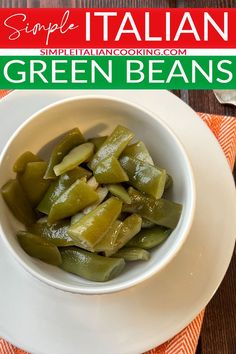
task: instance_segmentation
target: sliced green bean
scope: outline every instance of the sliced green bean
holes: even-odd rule
[[[57,177],[56,176],[53,169],[55,165],[59,164],[62,160],[72,149],[80,144],[84,143],[85,140],[82,134],[78,128],[73,128],[75,129],[70,130],[63,138],[54,148],[50,157],[50,158],[47,170],[44,176],[45,179],[54,179]]]
[[[57,247],[53,244],[37,235],[32,234],[26,231],[21,231],[17,233],[17,237],[20,244],[26,253],[32,257],[40,259],[40,260],[49,264],[59,266],[61,263],[61,256],[59,251]]]
[[[48,165],[47,162],[41,161],[39,162],[29,162],[25,167],[25,168],[24,172],[17,175],[17,177],[22,187],[25,192],[28,199],[33,207],[36,207],[43,197],[49,187],[50,183],[49,181],[43,178]]]
[[[76,223],[83,218],[85,214],[83,212],[79,212],[77,213],[71,217],[71,225],[75,224]]]
[[[94,176],[92,176],[87,182],[88,185],[94,190],[96,190],[98,188],[99,184]]]
[[[92,249],[105,235],[109,228],[119,215],[121,211],[122,206],[122,202],[115,198],[112,197],[107,200],[101,204],[95,209],[88,214],[83,217],[80,221],[75,224],[71,225],[69,230],[69,234],[76,244],[81,247],[87,249]]]
[[[48,215],[52,206],[61,195],[78,179],[80,178],[87,177],[91,176],[91,173],[87,170],[81,167],[76,167],[76,168],[63,174],[57,179],[51,182],[50,186],[42,199],[37,207],[38,210],[43,213]]]
[[[105,257],[85,251],[75,247],[67,248],[61,250],[62,261],[61,268],[68,272],[75,274],[84,278],[92,281],[103,282],[108,281],[116,277],[121,273],[125,266],[125,262],[123,259],[115,258],[111,258]]]
[[[93,250],[95,252],[104,252],[106,256],[108,256],[115,246],[116,241],[121,229],[123,225],[122,221],[116,220],[110,227],[107,232],[101,240],[95,247]]]
[[[20,173],[24,172],[26,165],[30,162],[38,162],[43,160],[38,156],[29,151],[25,151],[22,155],[21,154],[15,162],[13,166],[13,171],[17,173]]]
[[[89,160],[89,159],[92,155],[94,150],[94,145],[91,143],[84,143],[72,149],[63,159],[59,164],[55,165],[53,169],[56,176],[58,176],[68,171],[73,169],[82,163]]]
[[[124,187],[120,184],[108,184],[107,187],[110,193],[115,196],[122,200],[125,203],[130,204],[131,202],[131,200],[128,193]]]
[[[47,222],[47,218],[43,220],[42,219],[28,228],[29,232],[38,235],[54,244],[55,245],[59,247],[70,246],[75,245],[74,241],[71,238],[68,234],[68,230],[70,226],[70,222],[62,220],[63,221],[58,221],[58,222],[51,225],[50,226]]]
[[[29,225],[35,222],[36,217],[28,199],[27,198],[25,193],[18,180],[14,179],[15,180],[9,180],[1,189],[1,193],[3,198],[14,216],[21,222],[25,225]]]
[[[131,187],[127,190],[131,199],[131,204],[126,204],[122,207],[124,212],[136,213],[156,224],[169,228],[174,229],[178,223],[180,218],[182,209],[182,205],[165,199],[164,198],[157,200],[149,196],[143,194]]]
[[[155,227],[147,229],[142,229],[134,238],[130,240],[127,246],[132,247],[137,247],[145,249],[150,249],[159,245],[165,241],[171,233],[173,231],[160,226],[155,226]]]
[[[94,170],[94,175],[97,181],[102,184],[106,184],[124,182],[129,180],[128,176],[124,170],[121,166],[117,158],[113,156],[110,156],[98,163]]]
[[[93,171],[98,164],[100,162],[105,158],[112,156],[118,158],[122,152],[131,140],[133,139],[134,135],[129,129],[120,125],[118,125],[111,134],[105,141],[96,153],[91,161],[90,160],[89,166]]]
[[[121,249],[120,250],[112,256],[115,258],[122,258],[126,261],[137,261],[141,260],[142,261],[146,261],[150,259],[150,254],[147,250],[135,247],[125,247]]]
[[[161,198],[164,191],[165,184],[166,180],[166,171],[158,168],[132,157],[127,156],[123,156],[120,160],[121,166],[123,167],[129,178],[129,184],[136,188],[140,191],[152,196],[157,199]]]
[[[165,190],[167,190],[172,187],[173,183],[173,179],[168,173],[167,176],[165,186]]]
[[[122,155],[132,157],[130,158],[135,158],[151,165],[154,165],[154,163],[150,155],[148,150],[145,145],[142,141],[137,141],[137,142],[133,144],[126,147],[122,154]]]
[[[109,256],[115,253],[129,242],[141,229],[142,218],[138,215],[134,214],[125,219],[122,223],[122,226],[120,231],[117,237],[114,247],[109,251],[107,251],[106,255]]]
[[[51,224],[57,221],[75,214],[89,205],[92,204],[98,200],[98,196],[96,192],[89,186],[87,184],[84,180],[78,179],[62,194],[60,196],[52,206],[49,213],[48,218],[48,222]]]
[[[83,210],[83,214],[85,214],[85,215],[89,213],[93,210],[100,204],[101,204],[106,197],[108,193],[108,189],[105,187],[98,187],[96,190],[96,192],[98,196],[98,200],[94,203],[91,205],[87,207]]]
[[[149,228],[155,226],[155,223],[154,223],[147,219],[143,218],[142,219],[142,226],[140,227],[145,228]]]

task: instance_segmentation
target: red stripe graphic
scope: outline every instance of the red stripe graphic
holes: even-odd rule
[[[7,9],[0,9],[0,25],[1,31],[0,48],[208,48],[236,48],[236,8],[203,8],[188,9],[180,8],[169,9],[159,8],[148,9],[142,8],[85,9],[41,8],[34,9],[14,8]]]

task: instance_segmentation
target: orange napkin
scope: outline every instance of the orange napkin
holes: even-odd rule
[[[147,352],[146,354],[195,354],[204,315],[204,309],[189,325],[174,337],[158,347]],[[224,152],[230,166],[233,170],[236,152],[236,118],[232,117],[199,113],[199,115],[212,131],[219,142]],[[28,354],[24,351],[19,349],[0,338],[0,354]],[[6,95],[9,92],[5,90],[0,91],[0,98]]]

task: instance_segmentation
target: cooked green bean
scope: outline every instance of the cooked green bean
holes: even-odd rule
[[[68,234],[68,230],[70,226],[70,222],[66,220],[58,221],[58,222],[51,225],[47,224],[47,219],[43,218],[43,220],[38,220],[38,222],[30,226],[28,229],[32,234],[35,234],[49,241],[58,247],[71,246],[76,244],[74,242]]]
[[[83,218],[85,214],[82,212],[83,211],[77,213],[71,217],[71,225],[75,224],[76,223],[81,219]]]
[[[84,180],[78,179],[62,194],[60,196],[53,204],[50,210],[48,217],[48,222],[51,224],[57,221],[75,214],[89,205],[92,204],[98,200],[98,196],[96,192],[89,186],[87,184]]]
[[[17,233],[17,237],[19,242],[21,246],[27,254],[31,256],[39,259],[49,264],[59,266],[61,263],[61,256],[59,251],[57,247],[52,243],[44,239],[37,235],[32,234],[26,231],[21,231]]]
[[[94,176],[92,176],[87,182],[88,185],[94,190],[96,190],[98,188],[99,184]]]
[[[181,215],[182,208],[181,204],[176,203],[162,198],[162,199],[157,200],[151,197],[141,193],[134,189],[135,188],[130,187],[128,191],[131,199],[131,204],[126,204],[122,207],[124,212],[138,213],[138,214],[156,224],[169,228],[174,229],[178,223]]]
[[[89,159],[92,155],[94,150],[94,145],[91,143],[84,143],[72,149],[63,159],[59,164],[55,165],[53,169],[56,176],[58,176],[68,171],[73,169],[82,163],[89,160]]]
[[[34,212],[18,180],[14,179],[15,180],[9,180],[1,189],[1,193],[6,203],[14,216],[21,222],[26,225],[29,225],[35,222],[36,217]]]
[[[111,197],[96,208],[76,223],[71,226],[68,232],[71,237],[75,242],[79,246],[90,249],[94,247],[105,235],[109,228],[119,215],[121,211],[122,206],[122,202],[115,198]]]
[[[165,190],[167,190],[172,187],[173,183],[173,179],[168,173],[166,177]]]
[[[129,183],[140,191],[152,196],[157,199],[161,198],[164,191],[165,184],[166,180],[166,171],[153,166],[149,164],[132,157],[127,156],[123,156],[120,160],[121,165],[127,174],[129,178]]]
[[[59,164],[62,160],[72,149],[80,144],[84,143],[85,140],[82,134],[78,128],[73,128],[75,129],[70,130],[64,137],[54,148],[50,157],[50,158],[47,170],[44,177],[46,179],[54,179],[57,177],[56,176],[53,169],[55,165]]]
[[[111,134],[105,141],[96,153],[91,161],[90,160],[89,167],[93,170],[94,170],[98,163],[109,156],[113,156],[117,158],[119,157],[122,152],[131,140],[133,139],[134,135],[129,129],[120,125],[118,125]]]
[[[154,224],[156,223],[151,222],[150,220],[143,218],[142,219],[142,226],[140,227],[145,228],[149,228],[156,225]]]
[[[111,258],[105,257],[85,251],[75,247],[61,249],[62,264],[59,266],[66,271],[77,275],[89,280],[100,282],[108,281],[116,277],[120,274],[123,269],[125,265],[125,261],[123,259],[115,258]]]
[[[24,172],[26,165],[30,162],[37,162],[42,161],[42,159],[36,155],[29,151],[25,151],[22,155],[21,154],[15,162],[13,166],[13,171],[17,173],[21,173]]]
[[[98,200],[94,203],[91,205],[87,207],[83,210],[83,214],[87,214],[93,210],[100,204],[101,204],[106,197],[108,193],[108,189],[105,187],[98,187],[96,190],[96,192],[98,196]]]
[[[81,167],[76,167],[76,168],[61,175],[58,179],[51,182],[50,186],[47,191],[43,198],[37,207],[37,209],[41,212],[48,215],[53,204],[77,179],[85,177],[90,177],[91,175],[90,171],[87,170]]]
[[[96,165],[95,169],[94,170],[94,175],[96,179],[98,182],[103,184],[118,183],[128,181],[129,179],[126,173],[115,156],[111,156],[104,159]]]
[[[124,187],[120,184],[109,184],[107,187],[110,193],[115,196],[122,200],[124,202],[128,204],[132,203],[128,193]]]
[[[104,252],[106,256],[109,256],[110,252],[112,252],[112,251],[115,246],[116,241],[119,234],[123,225],[122,221],[116,220],[110,227],[104,236],[98,244],[94,247],[93,251],[96,252]]]
[[[115,253],[125,245],[140,231],[141,227],[142,219],[139,215],[133,214],[125,219],[122,223],[122,226],[120,231],[115,242],[114,246],[111,250],[107,252],[108,257],[109,256]]]
[[[149,164],[154,165],[153,161],[145,145],[142,141],[139,141],[135,143],[126,147],[122,154],[122,156],[129,156],[129,157],[137,159]]]
[[[47,162],[41,161],[39,162],[30,162],[26,165],[23,173],[18,173],[17,177],[22,187],[25,192],[28,199],[33,207],[36,207],[43,197],[49,187],[50,183],[49,181],[44,179],[43,177],[47,168]]]
[[[159,245],[165,241],[171,233],[173,231],[160,226],[154,226],[154,227],[147,229],[142,229],[135,237],[131,239],[127,245],[127,246],[132,247],[139,247],[145,249],[150,249]]]
[[[112,255],[115,258],[122,258],[126,261],[137,261],[141,260],[142,261],[146,261],[150,259],[150,254],[147,250],[135,247],[125,247],[121,249],[116,253]]]

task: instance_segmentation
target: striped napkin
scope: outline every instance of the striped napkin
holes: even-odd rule
[[[214,134],[219,142],[224,152],[230,166],[233,170],[236,152],[236,119],[233,117],[214,115],[202,113],[198,113],[201,118],[208,126]],[[196,350],[204,315],[204,309],[190,324],[173,338],[169,340],[160,346],[147,352],[146,354],[194,354]],[[12,345],[3,339],[0,339],[0,354],[27,354],[26,352]],[[0,98],[6,95],[8,91],[0,90]]]

